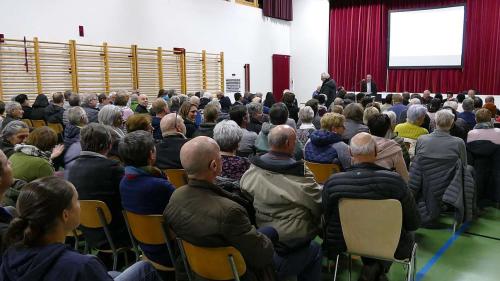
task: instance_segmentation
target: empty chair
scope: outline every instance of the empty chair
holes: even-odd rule
[[[311,170],[317,183],[322,184],[324,184],[332,174],[337,173],[341,171],[341,167],[337,164],[325,164],[308,162],[306,161],[305,163],[307,167]]]
[[[164,171],[167,176],[169,181],[177,188],[178,188],[187,184],[188,182],[187,174],[185,173],[184,169],[168,169]]]
[[[379,200],[357,199],[352,199],[342,198],[339,203],[339,212],[342,231],[347,248],[348,257],[351,264],[351,255],[357,255],[369,258],[400,263],[407,266],[407,280],[415,280],[416,256],[417,244],[415,243],[410,257],[404,260],[398,260],[394,256],[399,243],[403,220],[403,216],[401,203],[397,200],[393,199]],[[339,255],[337,257],[334,280],[336,280]],[[351,267],[349,263],[349,280],[351,276]]]
[[[31,120],[32,126],[35,128],[46,126],[46,122],[43,120]]]

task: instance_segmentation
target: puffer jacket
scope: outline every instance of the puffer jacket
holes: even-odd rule
[[[303,161],[293,161],[290,156],[272,152],[264,156],[256,156],[251,158],[252,165],[242,177],[240,181],[240,188],[253,196],[253,202],[256,212],[257,227],[273,227],[279,233],[279,243],[275,244],[278,251],[286,251],[306,245],[319,234],[321,210],[321,187],[316,183],[310,170],[305,166]],[[273,160],[269,160],[266,156],[270,156]]]
[[[272,123],[267,122],[262,125],[262,126],[261,130],[256,139],[255,143],[255,147],[258,153],[262,154],[268,152],[270,149],[268,141],[268,135],[271,129],[277,126],[275,125],[270,124]],[[295,145],[295,151],[294,156],[296,160],[301,160],[304,158],[303,151],[303,147],[299,140],[297,138]]]
[[[306,161],[317,163],[340,163],[344,169],[349,168],[351,160],[349,153],[348,146],[342,141],[342,137],[336,133],[324,130],[317,130],[311,134],[308,141],[305,146],[304,152]]]
[[[326,255],[330,258],[335,258],[337,254],[344,252],[346,248],[341,226],[339,212],[339,199],[345,198],[382,200],[387,199],[395,199],[401,202],[403,215],[403,221],[401,235],[399,244],[395,254],[395,258],[407,258],[411,250],[413,241],[409,232],[417,229],[420,224],[420,220],[413,196],[403,179],[396,173],[374,164],[370,163],[362,163],[354,165],[345,172],[333,174],[325,184],[322,193],[322,202],[324,213],[324,238],[323,247]]]
[[[476,140],[466,144],[468,154],[467,158],[470,165],[474,166],[477,189],[477,197],[479,201],[483,199],[488,199],[500,204],[500,144],[496,144],[488,140]]]
[[[471,170],[464,164],[460,158],[456,159],[449,159],[431,158],[416,154],[414,160],[410,168],[410,176],[409,187],[415,195],[421,219],[423,223],[431,223],[440,216],[441,210],[441,202],[447,203],[456,208],[455,217],[458,222],[464,222],[472,219],[474,207],[475,185]]]

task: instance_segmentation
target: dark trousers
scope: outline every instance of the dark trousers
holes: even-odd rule
[[[287,277],[296,276],[298,281],[320,281],[321,269],[322,253],[320,245],[313,241],[312,240],[308,247],[304,247],[286,255],[280,256],[275,253],[274,258],[274,263],[278,276],[280,280]]]

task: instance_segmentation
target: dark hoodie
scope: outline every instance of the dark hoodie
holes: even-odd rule
[[[337,151],[336,146],[339,146],[342,141],[342,137],[336,133],[324,130],[317,130],[312,133],[309,137],[309,141],[305,144],[305,160],[310,162],[319,163],[339,163],[339,154],[342,154]],[[342,163],[343,168],[347,168],[344,164]],[[338,145],[334,145],[338,143]]]
[[[113,280],[108,274],[103,264],[94,256],[86,255],[82,255],[63,244],[58,243],[45,246],[32,248],[16,247],[12,247],[8,249],[2,258],[2,263],[0,269],[0,280],[5,281],[32,281],[36,280],[51,281],[111,281]]]
[[[67,150],[72,144],[80,141],[80,128],[71,124],[68,123],[64,130],[64,145]]]
[[[63,124],[63,118],[64,108],[60,106],[53,103],[50,103],[45,109],[45,119],[47,123],[58,123]]]

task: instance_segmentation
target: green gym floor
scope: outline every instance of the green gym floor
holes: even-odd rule
[[[486,208],[480,217],[469,224],[463,225],[458,229],[455,235],[452,234],[451,221],[447,221],[451,228],[445,229],[419,229],[416,234],[416,240],[418,244],[417,257],[417,274],[416,281],[500,281],[500,210],[495,208]],[[393,264],[388,275],[389,280],[394,281],[405,280],[403,266],[399,264]],[[357,281],[361,266],[361,260],[353,260],[353,267],[352,280]],[[349,280],[348,271],[346,267],[341,269],[337,280]],[[323,280],[333,280],[333,274],[323,274]]]

